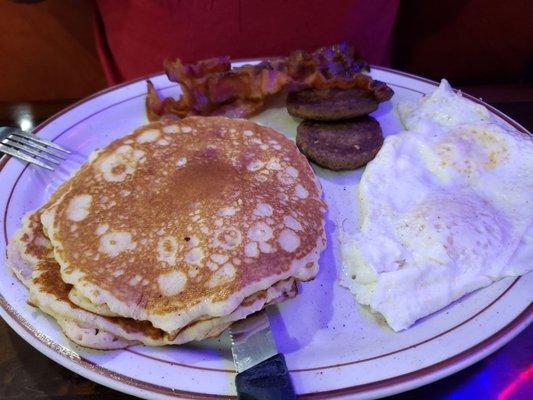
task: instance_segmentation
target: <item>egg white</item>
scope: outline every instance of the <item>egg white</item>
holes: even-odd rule
[[[341,282],[352,291],[359,303],[370,306],[371,310],[381,314],[395,331],[406,329],[419,319],[436,311],[465,295],[504,277],[524,274],[533,268],[533,141],[523,134],[510,132],[493,121],[488,110],[452,91],[445,80],[438,89],[417,103],[400,103],[398,109],[402,122],[408,130],[388,137],[375,159],[367,165],[358,188],[361,225],[355,235],[340,234],[341,252],[344,276]]]

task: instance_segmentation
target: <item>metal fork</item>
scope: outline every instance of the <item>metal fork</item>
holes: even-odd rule
[[[20,159],[47,169],[53,171],[55,166],[65,159],[67,154],[70,154],[70,151],[50,141],[24,131],[18,128],[10,127],[0,127],[0,152],[13,156]]]

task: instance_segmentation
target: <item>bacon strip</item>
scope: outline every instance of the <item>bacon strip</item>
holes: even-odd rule
[[[229,57],[220,57],[199,61],[198,63],[185,65],[178,59],[172,62],[167,60],[164,64],[166,73],[170,81],[179,82],[183,94],[178,100],[168,97],[161,100],[152,83],[148,81],[148,93],[146,99],[146,110],[150,121],[158,120],[163,117],[180,118],[193,115],[224,115],[232,117],[245,117],[255,114],[262,109],[267,98],[284,90],[292,91],[310,88],[349,88],[358,87],[370,92],[380,102],[388,100],[394,93],[385,83],[377,81],[360,72],[369,69],[368,64],[357,54],[353,48],[344,44],[319,49],[312,53],[296,50],[287,57],[277,58],[254,65],[246,65],[232,69]]]

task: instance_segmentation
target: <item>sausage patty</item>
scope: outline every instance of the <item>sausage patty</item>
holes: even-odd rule
[[[333,170],[351,170],[362,166],[373,159],[383,144],[383,135],[379,124],[373,117],[365,116],[353,120],[333,122],[303,121],[297,128],[296,144],[302,153],[309,159],[320,166]]]
[[[369,114],[377,109],[379,103],[375,98],[371,92],[358,88],[345,89],[335,88],[328,89],[308,89],[297,92],[288,93],[287,102],[287,111],[293,116],[305,119],[325,121],[331,121],[349,119]]]

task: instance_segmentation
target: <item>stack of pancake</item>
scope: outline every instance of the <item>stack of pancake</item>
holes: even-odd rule
[[[56,319],[66,336],[82,346],[100,349],[119,348],[137,343],[152,345],[179,344],[218,335],[233,322],[296,294],[296,282],[313,279],[318,270],[318,257],[325,246],[324,221],[325,206],[311,168],[292,142],[274,130],[244,120],[219,117],[191,117],[175,122],[160,122],[147,125],[95,152],[84,165],[56,190],[44,206],[27,214],[8,246],[8,265],[29,290],[29,302]]]

